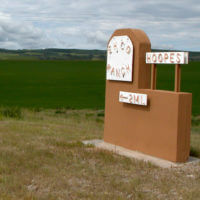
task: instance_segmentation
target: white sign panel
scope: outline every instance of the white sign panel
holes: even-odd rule
[[[120,91],[119,96],[119,101],[121,102],[133,104],[147,106],[147,94],[145,94],[133,93]]]
[[[132,74],[133,54],[133,45],[129,37],[125,35],[123,36],[114,36],[110,41],[108,45],[107,56],[107,80],[127,81],[131,82],[132,80]]]
[[[188,52],[152,52],[150,53],[146,53],[146,63],[155,64],[188,64],[189,54]]]

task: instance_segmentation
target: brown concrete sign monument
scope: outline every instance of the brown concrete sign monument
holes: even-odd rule
[[[134,29],[119,29],[114,32],[108,43],[106,74],[106,86],[105,117],[104,141],[112,144],[160,158],[175,162],[185,162],[189,159],[190,143],[190,132],[191,116],[192,94],[188,93],[180,92],[180,64],[188,64],[188,53],[184,52],[163,52],[151,53],[151,44],[149,38],[142,30]],[[175,64],[175,91],[156,90],[156,64]]]

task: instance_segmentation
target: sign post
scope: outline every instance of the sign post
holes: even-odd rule
[[[146,54],[146,63],[152,64],[152,68],[151,83],[151,89],[156,89],[156,64],[175,64],[175,86],[174,91],[176,92],[180,92],[181,71],[181,67],[180,64],[188,64],[189,60],[189,56],[188,52],[155,52],[153,53],[149,52],[147,53]]]
[[[156,64],[152,64],[152,68],[151,79],[151,88],[152,90],[156,89],[156,85],[157,75],[157,69]]]
[[[188,52],[162,52],[152,53],[150,41],[148,37],[142,30],[134,29],[119,29],[114,32],[108,43],[108,47],[106,73],[106,85],[105,116],[104,141],[112,144],[164,159],[175,162],[186,162],[189,156],[190,146],[190,132],[191,116],[192,94],[188,93],[180,92],[180,64],[188,64]],[[156,90],[156,64],[175,64],[175,92],[171,91]]]
[[[175,71],[175,92],[180,92],[180,88],[181,76],[181,68],[180,64],[176,64]]]

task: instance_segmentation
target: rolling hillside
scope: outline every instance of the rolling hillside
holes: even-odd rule
[[[104,50],[91,50],[71,49],[48,49],[28,50],[29,49],[23,50],[14,50],[0,49],[0,60],[106,60],[106,51]],[[200,61],[200,52],[189,52],[189,55],[190,61]],[[153,50],[151,51],[167,51],[165,50],[151,49]]]
[[[106,55],[106,51],[102,50],[90,50],[70,49],[48,49],[28,50],[12,50],[0,49],[0,60],[105,60]]]

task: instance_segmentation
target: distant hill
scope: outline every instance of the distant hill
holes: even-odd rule
[[[71,49],[46,49],[30,50],[26,49],[24,50],[14,50],[0,49],[0,60],[106,60],[106,51],[104,50],[91,50]],[[190,61],[200,61],[200,52],[189,52],[189,55]],[[158,50],[154,49],[151,51],[168,51],[166,50]]]
[[[28,50],[12,50],[0,49],[0,60],[104,60],[106,55],[106,51],[102,50],[90,50],[70,49],[48,49]]]

